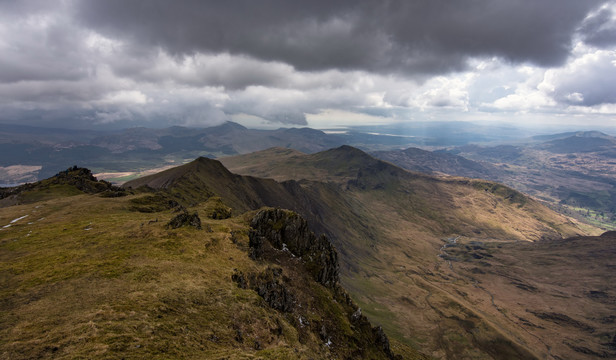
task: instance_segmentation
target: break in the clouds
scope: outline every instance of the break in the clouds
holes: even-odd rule
[[[570,118],[581,122],[611,125],[616,111],[616,1],[545,0],[397,1],[286,1],[282,0],[240,1],[67,1],[7,1],[0,4],[0,121],[41,125],[85,127],[94,125],[121,126],[141,125],[160,126],[175,124],[198,126],[215,124],[230,119],[253,119],[264,123],[303,125],[317,119],[333,126],[339,122],[494,119],[515,121]]]

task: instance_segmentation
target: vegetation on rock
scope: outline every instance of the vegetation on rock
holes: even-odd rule
[[[29,183],[10,188],[0,188],[0,207],[26,203],[30,203],[55,197],[67,196],[85,193],[88,194],[98,194],[104,197],[120,197],[126,195],[125,189],[114,186],[109,182],[102,180],[97,180],[89,169],[74,166],[58,173],[53,177],[33,183]]]
[[[174,217],[167,223],[166,227],[170,229],[176,229],[185,226],[190,226],[200,230],[202,229],[201,220],[197,212],[190,214],[184,210],[179,214]]]
[[[326,236],[317,237],[308,227],[308,223],[296,213],[287,210],[277,209],[260,210],[251,221],[252,230],[249,235],[251,251],[251,256],[256,259],[262,258],[269,245],[278,250],[288,251],[294,256],[301,258],[304,265],[313,276],[315,280],[326,286],[333,287],[337,285],[339,280],[339,266],[337,252]]]

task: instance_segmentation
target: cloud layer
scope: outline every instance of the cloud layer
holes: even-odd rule
[[[400,121],[444,117],[448,120],[478,118],[525,116],[553,114],[556,119],[568,115],[608,125],[614,120],[616,67],[616,2],[585,0],[474,0],[470,2],[434,1],[181,1],[37,1],[1,2],[0,12],[0,121],[42,125],[86,127],[94,125],[124,126],[209,125],[230,119],[251,118],[277,124],[304,125],[314,116],[330,113],[357,114],[357,122],[366,121],[366,115]]]

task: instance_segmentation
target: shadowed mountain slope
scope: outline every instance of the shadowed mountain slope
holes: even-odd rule
[[[383,200],[391,200],[392,204],[399,203],[401,199],[410,200],[406,206],[399,204],[417,215],[423,216],[429,213],[440,219],[452,216],[451,227],[458,227],[462,224],[466,227],[479,226],[476,230],[489,232],[498,228],[501,238],[509,237],[524,240],[536,240],[551,233],[555,237],[574,235],[580,231],[566,218],[551,211],[532,199],[514,190],[499,184],[481,180],[457,179],[442,179],[418,173],[410,172],[388,163],[374,158],[358,149],[348,146],[337,148],[314,154],[302,154],[295,152],[284,152],[280,157],[281,149],[271,149],[251,154],[220,159],[230,169],[246,175],[254,173],[279,180],[307,180],[324,183],[335,184],[342,190],[341,194],[379,194]],[[498,213],[504,218],[508,218],[507,213],[521,216],[517,223],[511,218],[511,228],[499,227],[481,223],[480,218],[487,213]],[[467,195],[466,211],[460,212],[460,202],[465,198],[462,194]],[[473,220],[458,216],[470,212],[477,215]],[[501,213],[498,204],[508,209]],[[483,208],[484,202],[493,204]],[[515,226],[519,226],[520,231],[514,231]],[[531,228],[544,230],[532,232]]]
[[[277,186],[272,183],[271,191],[279,195],[274,205],[262,186],[234,187],[235,197],[258,194],[256,204],[289,207],[303,215],[313,228],[328,235],[340,253],[342,282],[369,317],[385,328],[395,341],[410,344],[421,343],[435,357],[462,358],[466,357],[527,358],[541,357],[545,349],[528,346],[525,338],[534,336],[506,317],[492,314],[488,292],[480,292],[471,302],[457,291],[472,291],[472,279],[458,277],[447,264],[442,249],[449,239],[496,242],[558,238],[584,233],[574,222],[551,211],[532,199],[503,185],[485,181],[462,179],[441,179],[407,171],[372,157],[355,148],[343,147],[309,155],[287,150],[275,149],[222,160],[229,167],[245,174],[257,174],[283,181]],[[170,183],[164,171],[160,177],[154,176],[127,185]],[[237,184],[247,184],[246,180],[226,174]],[[499,344],[501,356],[494,356],[495,343]],[[217,180],[199,180],[202,184]],[[168,188],[172,194],[175,185]]]
[[[372,155],[379,159],[390,162],[405,169],[430,174],[445,174],[472,178],[491,179],[497,179],[503,171],[488,163],[479,162],[467,159],[463,157],[447,153],[429,151],[416,148],[408,148],[408,149],[396,151],[383,151],[373,152]]]
[[[204,201],[215,195],[223,198],[226,204],[234,209],[235,213],[239,214],[249,210],[257,209],[263,206],[277,206],[285,208],[294,209],[299,207],[298,203],[301,199],[301,192],[300,185],[295,181],[280,183],[273,180],[237,175],[228,171],[219,161],[201,157],[188,164],[166,170],[162,172],[127,182],[123,187],[136,189],[143,186],[155,189],[167,191],[174,199],[186,205],[196,202]]]

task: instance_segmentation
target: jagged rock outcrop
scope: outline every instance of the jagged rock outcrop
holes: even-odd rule
[[[372,329],[373,337],[374,335],[375,344],[385,353],[391,358],[395,358],[395,357],[391,350],[389,340],[387,336],[380,325]]]
[[[324,235],[318,237],[309,229],[306,221],[296,213],[288,210],[276,209],[266,209],[258,212],[251,222],[251,231],[249,235],[249,245],[251,249],[251,258],[257,259],[262,257],[268,245],[275,249],[289,251],[292,255],[302,259],[307,269],[313,276],[316,281],[326,286],[333,287],[339,282],[339,270],[338,255],[333,246]]]
[[[237,272],[232,275],[232,280],[238,284],[238,287],[245,289],[249,288],[256,291],[266,302],[272,308],[284,312],[290,312],[294,309],[295,297],[285,284],[282,274],[283,270],[279,268],[268,267],[266,270],[258,274],[252,274],[246,277],[242,272]]]
[[[293,256],[301,259],[306,269],[316,281],[334,290],[334,296],[347,305],[347,317],[358,332],[362,334],[390,359],[400,359],[391,352],[388,338],[380,326],[373,327],[367,318],[361,313],[361,309],[357,306],[339,284],[339,271],[338,256],[336,250],[325,236],[317,237],[308,227],[308,223],[298,214],[289,210],[277,209],[266,209],[258,212],[251,221],[251,231],[249,235],[250,256],[254,259],[261,259],[276,260],[276,251],[287,251]],[[250,288],[258,292],[270,306],[282,311],[293,311],[294,295],[287,290],[281,276],[282,270],[268,268],[264,273],[247,277],[240,273],[233,275],[233,279],[241,288]],[[329,341],[330,335],[327,327],[324,323],[314,329],[323,341]]]
[[[166,227],[171,229],[175,229],[179,228],[183,226],[190,226],[194,227],[198,229],[202,229],[201,221],[197,213],[190,214],[185,211],[172,218],[166,226]]]
[[[105,197],[119,197],[127,194],[124,189],[117,187],[106,181],[102,180],[97,180],[89,169],[75,166],[61,172],[50,178],[33,183],[29,183],[10,188],[0,188],[0,200],[12,196],[17,196],[24,192],[40,190],[46,190],[55,185],[70,185],[87,194],[99,194]]]
[[[396,360],[403,359],[400,355],[396,355],[392,352],[388,338],[381,326],[372,327],[370,322],[365,315],[363,315],[361,310],[342,289],[342,296],[349,307],[356,310],[349,317],[350,322],[358,329],[362,329],[365,333],[370,333],[373,343],[382,351],[386,354],[389,359],[394,359]]]
[[[123,191],[123,189],[117,188],[110,184],[110,183],[103,180],[100,181],[95,178],[90,170],[86,168],[82,168],[75,166],[72,167],[60,172],[53,177],[49,179],[51,184],[66,184],[73,185],[78,189],[86,193],[100,193],[106,191]]]

